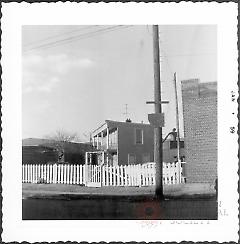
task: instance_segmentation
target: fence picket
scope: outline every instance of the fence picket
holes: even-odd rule
[[[134,186],[134,165],[131,165],[131,171],[130,169],[131,173],[131,186]]]
[[[70,166],[73,166],[68,164],[68,184],[72,184],[72,169],[71,171],[72,167]]]
[[[135,186],[138,186],[138,165],[136,165],[134,166],[135,170],[134,168],[135,176]]]
[[[27,174],[26,165],[23,165],[24,175],[23,182],[25,183],[27,178]]]
[[[119,166],[119,170],[120,182],[120,186],[123,186],[123,166],[121,166],[123,165]]]
[[[56,183],[60,183],[60,174],[61,176],[60,171],[60,165],[57,165],[56,163]]]
[[[52,183],[55,184],[56,183],[55,180],[56,173],[55,170],[56,172],[55,164],[53,164],[52,167],[53,172],[52,175]]]
[[[79,183],[82,184],[84,183],[83,178],[84,167],[86,166],[80,165],[79,172],[80,170],[79,175]]]
[[[34,164],[32,164],[31,167],[31,183],[34,183]]]
[[[116,166],[116,185],[119,186],[120,186],[120,167],[118,166]]]
[[[60,183],[62,183],[63,185],[64,181],[64,167],[61,163],[60,168]]]
[[[76,184],[76,165],[73,165],[73,184]]]
[[[114,185],[113,184],[113,168],[114,167],[110,166],[110,186]]]
[[[113,168],[113,186],[116,186],[116,169],[114,165]]]
[[[87,167],[87,165],[84,165],[82,171],[83,169],[83,184],[86,184],[87,178],[87,173],[86,175],[87,171],[86,173]]]
[[[76,170],[75,168],[76,172],[75,171],[76,177],[75,184],[79,184],[80,183],[79,180],[79,165],[76,165]]]
[[[25,178],[24,171],[25,169],[23,164],[22,169],[22,182],[25,182]]]
[[[38,179],[38,166],[39,165],[35,164],[35,183],[37,183]]]
[[[67,182],[67,168],[65,164],[63,164],[63,184],[66,184]]]
[[[36,164],[36,182],[34,183],[38,183],[39,177],[39,166],[40,165]]]
[[[31,178],[30,179],[30,183],[33,183],[33,165],[31,164],[30,170],[30,174]]]
[[[32,180],[32,165],[30,165],[29,170],[29,181],[31,184]]]
[[[49,172],[50,170],[49,179],[49,183],[52,183],[52,177],[53,169],[53,165],[49,165]]]
[[[25,169],[24,165],[22,165],[22,181],[24,184],[25,180],[25,171],[24,173]]]
[[[135,186],[135,170],[134,172],[135,168],[135,165],[132,165],[132,186]]]
[[[83,177],[86,176],[84,174],[86,165],[85,167],[85,165],[81,165],[79,170],[80,170],[79,174],[80,180],[79,178],[80,184],[84,184],[86,181],[87,180]]]
[[[47,166],[47,183],[51,183],[49,182],[50,174],[49,163]]]
[[[105,172],[106,182],[106,186],[109,186],[109,167],[105,167]]]
[[[28,183],[30,183],[31,179],[31,165],[29,165],[28,168]]]
[[[27,182],[27,175],[28,177],[27,172],[27,165],[24,165],[24,182]]]

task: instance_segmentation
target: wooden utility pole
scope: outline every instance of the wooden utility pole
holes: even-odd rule
[[[181,181],[181,175],[180,170],[181,166],[180,151],[180,137],[179,120],[179,113],[178,102],[177,85],[177,76],[175,71],[174,76],[174,82],[175,94],[176,114],[176,119],[177,135],[177,154],[178,170],[179,174],[178,176],[180,183]]]
[[[159,38],[159,34],[158,25],[153,25],[153,44],[154,66],[154,103],[155,111],[156,115],[157,113],[161,114],[162,113],[161,100],[161,86],[160,75],[160,71]],[[162,139],[162,127],[159,126],[154,128],[154,159],[156,166],[156,184],[155,193],[158,198],[163,198],[163,165],[162,161],[163,161]]]
[[[177,131],[177,158],[178,162],[182,161],[180,159],[180,135],[179,130],[180,132],[179,125],[179,116],[178,101],[177,86],[177,80],[176,71],[174,74],[174,86],[175,90],[176,110],[176,125],[177,129],[176,127]]]

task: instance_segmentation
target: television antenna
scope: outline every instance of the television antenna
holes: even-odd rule
[[[125,112],[122,114],[126,116],[126,120],[129,116],[128,109],[128,104],[125,104]]]

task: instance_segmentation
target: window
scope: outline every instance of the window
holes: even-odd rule
[[[135,164],[136,162],[136,158],[135,154],[128,154],[128,164]]]
[[[177,147],[177,141],[170,141],[170,149],[176,149]],[[180,148],[184,148],[184,141],[180,141]]]
[[[143,144],[143,130],[141,129],[136,129],[135,132],[135,144]]]
[[[150,162],[150,154],[148,153],[144,153],[142,156],[142,163],[145,163]]]

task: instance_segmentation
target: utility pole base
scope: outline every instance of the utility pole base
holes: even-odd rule
[[[164,200],[163,188],[161,186],[160,188],[156,188],[155,191],[155,198],[160,200]]]

